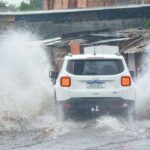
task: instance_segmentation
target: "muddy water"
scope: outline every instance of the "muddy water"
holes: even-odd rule
[[[0,149],[5,150],[15,149],[24,150],[28,149],[29,150],[40,150],[42,149],[47,150],[51,149],[52,150],[108,150],[112,149],[117,150],[149,150],[150,144],[150,121],[139,121],[134,124],[130,124],[129,122],[122,122],[115,118],[109,117],[102,117],[95,120],[91,120],[83,122],[72,122],[74,121],[61,122],[54,120],[51,118],[47,118],[49,121],[49,125],[41,128],[41,125],[39,128],[38,126],[28,130],[19,132],[2,132],[0,135]],[[37,122],[34,123],[37,125]]]
[[[0,114],[0,150],[9,150],[13,149],[26,150],[62,150],[60,149],[69,150],[101,150],[105,149],[110,150],[110,149],[119,150],[149,150],[150,144],[150,119],[148,114],[149,110],[149,85],[147,81],[149,80],[150,71],[146,70],[139,78],[136,85],[138,91],[137,108],[138,120],[135,122],[123,122],[115,118],[107,116],[89,120],[89,121],[76,122],[70,120],[62,122],[61,120],[56,119],[52,112],[54,107],[53,102],[53,87],[48,77],[48,72],[51,68],[44,49],[33,42],[39,40],[39,38],[30,33],[14,32],[9,32],[4,36],[8,38],[0,39]]]

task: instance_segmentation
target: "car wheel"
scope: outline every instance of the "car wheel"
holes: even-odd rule
[[[133,103],[131,104],[130,104],[128,108],[123,109],[121,115],[121,119],[124,120],[131,122],[134,122],[136,118],[135,108],[135,104]]]
[[[135,104],[134,104],[129,108],[128,113],[128,121],[135,121],[136,117],[135,108]]]
[[[134,122],[136,118],[135,107],[135,103],[131,103],[128,108],[124,109],[123,113],[123,117],[126,121],[130,122]]]

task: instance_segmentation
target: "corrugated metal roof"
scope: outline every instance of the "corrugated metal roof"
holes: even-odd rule
[[[150,34],[148,35],[143,34],[141,38],[140,36],[139,38],[134,40],[134,39],[130,41],[131,42],[120,50],[121,53],[126,53],[124,54],[129,53],[139,53],[144,51],[146,47],[150,44]]]
[[[56,38],[48,40],[45,40],[41,41],[44,45],[48,46],[59,47],[69,46],[71,41],[75,41],[80,43],[83,47],[89,46],[100,45],[110,45],[115,46],[115,45],[120,47],[120,52],[125,54],[132,53],[130,54],[136,53],[140,53],[144,51],[150,44],[150,32],[147,32],[150,30],[133,29],[134,30],[130,30],[132,29],[124,31],[120,32],[119,30],[120,35],[115,33],[105,34],[106,33],[101,34],[99,33],[95,34],[82,34],[69,37],[61,38]],[[93,36],[91,37],[90,35],[91,35]],[[150,45],[149,47],[150,50]]]
[[[125,50],[123,53],[126,54],[130,53],[130,54],[143,52],[145,50],[143,49],[139,49],[135,47],[133,47],[133,48]]]

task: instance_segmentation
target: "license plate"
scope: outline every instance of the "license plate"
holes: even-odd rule
[[[101,81],[89,81],[86,83],[88,89],[89,88],[104,88],[105,87],[105,83]]]

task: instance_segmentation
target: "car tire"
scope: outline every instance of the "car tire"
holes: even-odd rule
[[[56,118],[60,121],[61,121],[65,120],[66,117],[64,112],[62,104],[61,104],[57,102],[56,105],[56,109],[55,107],[56,111]]]
[[[64,117],[62,104],[60,103],[58,103],[56,96],[56,92],[54,93],[55,105],[55,115],[58,120],[63,120]]]
[[[130,108],[129,107],[128,114],[128,121],[132,121],[131,122],[135,121],[136,117],[135,107],[135,103],[134,102]]]

